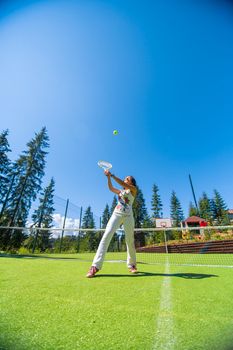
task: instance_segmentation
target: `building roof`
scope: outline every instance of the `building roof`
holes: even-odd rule
[[[185,220],[183,221],[186,223],[198,223],[202,221],[206,222],[206,220],[197,216],[192,216],[190,217],[189,217]]]

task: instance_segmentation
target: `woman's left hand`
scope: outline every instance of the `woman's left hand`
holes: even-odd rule
[[[107,177],[111,176],[111,172],[109,170],[105,170],[104,172],[106,176],[109,176]]]

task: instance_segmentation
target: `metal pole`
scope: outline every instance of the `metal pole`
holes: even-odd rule
[[[199,211],[197,203],[195,194],[191,178],[191,176],[189,173],[189,179],[191,187],[194,200],[195,205],[197,210],[198,215],[199,213]]]
[[[60,242],[60,246],[59,251],[61,254],[62,244],[63,238],[65,225],[67,214],[68,207],[69,203],[69,199],[67,199],[65,211],[63,226],[62,234]]]
[[[164,230],[164,235],[165,245],[165,249],[167,255],[168,253],[167,243],[166,234],[166,230]]]
[[[79,252],[80,246],[80,232],[79,230],[78,232],[78,237],[77,248],[77,252]],[[82,206],[80,209],[79,225],[79,229],[80,231],[82,219]]]

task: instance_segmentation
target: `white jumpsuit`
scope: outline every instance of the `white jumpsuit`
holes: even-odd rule
[[[120,193],[118,197],[118,202],[110,219],[109,220],[95,256],[92,265],[96,267],[100,270],[103,264],[105,255],[108,249],[111,240],[114,234],[119,227],[123,224],[125,233],[125,237],[127,249],[127,265],[129,268],[136,265],[136,253],[134,241],[134,220],[132,206],[134,198],[129,189],[127,190],[123,189]]]

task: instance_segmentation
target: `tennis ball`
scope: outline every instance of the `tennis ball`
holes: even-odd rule
[[[113,133],[113,135],[118,135],[118,130],[114,130]]]

